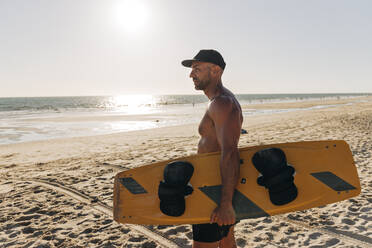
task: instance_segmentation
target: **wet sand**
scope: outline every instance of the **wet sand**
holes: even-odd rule
[[[149,163],[194,154],[198,143],[197,125],[196,124],[106,135],[30,142],[0,146],[0,247],[170,247],[175,246],[190,247],[192,236],[190,225],[170,226],[142,226],[124,225],[113,222],[111,215],[113,180],[115,173]],[[295,111],[266,115],[246,116],[242,126],[249,132],[241,136],[239,145],[243,146],[312,140],[344,139],[348,142],[352,150],[362,185],[362,193],[357,197],[318,208],[270,217],[240,221],[235,228],[238,247],[365,247],[372,246],[372,111],[372,97],[361,99],[347,99],[322,101],[322,105],[330,105],[326,108],[306,110],[301,109],[317,106],[318,102],[304,102],[246,105],[243,109],[263,109],[271,107],[299,109]]]

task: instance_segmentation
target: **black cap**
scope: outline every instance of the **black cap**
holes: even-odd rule
[[[219,52],[215,50],[210,49],[208,50],[200,50],[198,54],[192,59],[182,61],[182,65],[186,67],[190,67],[192,66],[192,62],[196,61],[213,63],[214,64],[220,66],[224,71],[226,64],[223,58]]]

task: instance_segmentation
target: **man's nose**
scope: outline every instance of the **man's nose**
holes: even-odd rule
[[[191,78],[193,78],[194,74],[192,70],[189,76]]]

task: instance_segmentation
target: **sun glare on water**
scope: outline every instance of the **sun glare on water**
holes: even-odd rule
[[[151,95],[119,95],[112,98],[112,104],[116,109],[121,110],[127,110],[125,111],[131,114],[144,114],[150,111],[152,106],[156,104],[156,102],[153,96]]]
[[[144,28],[146,24],[148,17],[148,10],[146,4],[141,0],[120,0],[113,6],[114,10],[114,15],[115,21],[119,27],[124,29],[128,32],[136,32]]]

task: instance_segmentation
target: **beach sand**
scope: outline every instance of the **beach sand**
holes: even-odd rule
[[[0,146],[0,247],[170,247],[175,246],[190,247],[192,236],[190,225],[170,226],[143,226],[119,224],[113,221],[111,216],[113,180],[116,173],[152,162],[195,154],[198,141],[197,124],[105,135],[30,142]],[[372,97],[333,100],[322,100],[321,104],[330,106],[321,109],[301,110],[320,104],[313,101],[285,103],[246,105],[242,109],[289,108],[299,108],[295,111],[266,115],[245,116],[243,127],[249,132],[241,136],[239,146],[246,146],[301,141],[339,139],[347,141],[351,148],[361,181],[362,193],[357,197],[322,207],[270,217],[240,221],[234,229],[238,247],[372,247],[372,241],[372,101]]]

